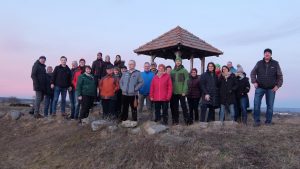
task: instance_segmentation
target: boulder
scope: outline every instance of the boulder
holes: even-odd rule
[[[239,124],[235,121],[224,121],[224,125],[226,126],[230,126],[234,127],[238,125]]]
[[[163,132],[164,131],[168,130],[168,127],[164,125],[155,123],[156,122],[146,122],[145,126],[144,124],[144,129],[147,133],[147,134],[151,135]]]
[[[208,127],[208,123],[206,122],[200,122],[199,124],[200,128],[207,128]]]
[[[133,121],[127,120],[126,121],[122,121],[121,126],[125,128],[133,128],[137,126],[137,121]]]
[[[4,117],[7,113],[3,112],[0,112],[0,118]]]
[[[112,125],[112,122],[105,120],[95,120],[97,121],[93,121],[91,124],[91,127],[92,131],[96,131],[104,128],[110,125]],[[83,118],[82,122],[84,120]]]
[[[22,114],[21,112],[17,111],[12,111],[9,113],[9,117],[13,120],[17,120],[20,119],[20,118]]]
[[[141,133],[141,128],[139,127],[137,127],[130,130],[131,135],[132,134],[135,134],[136,135]]]
[[[177,136],[167,133],[163,135],[160,138],[155,141],[155,143],[160,145],[161,146],[175,147],[179,146],[183,144],[187,141],[188,141],[188,139],[183,137]]]

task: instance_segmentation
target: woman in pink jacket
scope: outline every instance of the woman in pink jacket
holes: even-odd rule
[[[158,67],[158,72],[154,77],[151,84],[150,91],[150,98],[155,104],[155,122],[157,122],[161,121],[161,109],[163,112],[163,124],[167,125],[168,123],[168,102],[170,101],[172,94],[172,82],[169,74],[165,73],[165,65],[161,64]]]

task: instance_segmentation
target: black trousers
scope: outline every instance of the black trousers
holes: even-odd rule
[[[155,103],[155,122],[157,122],[161,121],[161,109],[162,111],[163,123],[166,124],[168,123],[168,102],[166,101],[157,101],[153,102]]]
[[[189,107],[189,118],[190,122],[193,122],[195,119],[195,121],[199,121],[199,113],[198,108],[199,110],[199,104],[200,98],[187,98]]]
[[[80,115],[79,119],[83,119],[88,117],[89,113],[89,109],[92,108],[94,100],[94,96],[82,96],[81,105]]]
[[[132,119],[133,121],[137,121],[137,107],[134,106],[134,100],[135,98],[138,99],[137,96],[130,96],[122,95],[122,112],[120,116],[120,120],[124,121],[128,119],[128,112],[129,106],[130,104],[132,115]]]
[[[115,110],[116,100],[110,99],[103,99],[101,100],[102,102],[103,114],[103,118],[112,117],[116,117]]]
[[[215,108],[211,105],[206,104],[202,104],[201,107],[201,117],[200,121],[203,122],[205,121],[206,117],[206,112],[208,108],[209,110],[207,118],[207,122],[211,121],[215,121]]]
[[[123,91],[119,90],[117,92],[117,98],[115,107],[115,111],[116,117],[119,117],[121,113],[122,103],[122,92]]]
[[[173,93],[171,100],[172,112],[172,117],[173,123],[179,123],[179,100],[181,105],[183,116],[186,124],[187,123],[189,122],[188,112],[186,102],[186,97],[181,95],[182,94],[178,94],[174,95]]]

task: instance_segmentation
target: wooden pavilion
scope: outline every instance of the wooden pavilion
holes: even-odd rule
[[[193,62],[194,58],[199,58],[201,61],[201,73],[205,72],[204,71],[205,63],[205,57],[214,56],[218,56],[223,54],[223,52],[204,41],[203,40],[184,29],[179,26],[167,32],[155,39],[145,44],[134,50],[138,55],[142,54],[151,56],[151,62],[153,62],[156,57],[175,60],[176,56],[180,56],[183,59],[190,59],[190,67],[192,68],[194,67]]]

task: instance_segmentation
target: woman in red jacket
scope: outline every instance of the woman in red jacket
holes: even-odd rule
[[[172,82],[169,74],[165,73],[165,65],[161,64],[158,67],[158,72],[154,77],[151,84],[150,91],[150,98],[155,104],[155,122],[157,122],[161,121],[161,108],[163,112],[163,124],[167,125],[168,123],[168,102],[170,101],[172,94]]]

